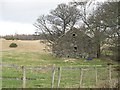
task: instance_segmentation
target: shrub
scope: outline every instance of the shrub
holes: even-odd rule
[[[8,46],[10,47],[14,47],[14,48],[18,46],[16,43],[12,43]]]
[[[7,40],[15,40],[15,38],[13,37],[3,37]]]

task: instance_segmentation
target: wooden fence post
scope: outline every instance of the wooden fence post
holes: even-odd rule
[[[59,88],[61,76],[61,67],[58,67],[58,83],[57,88]]]
[[[96,85],[97,87],[98,78],[97,71],[97,67],[95,65],[95,77]]]
[[[54,86],[54,82],[55,72],[55,67],[53,67],[52,72],[52,77],[51,88],[55,87]]]
[[[82,85],[83,75],[83,70],[84,69],[80,68],[80,78],[79,87],[80,89]]]
[[[111,78],[112,80],[111,76],[112,72],[111,74],[111,65],[109,65],[109,87],[112,88],[111,83]]]
[[[22,70],[23,76],[22,78],[23,82],[23,88],[27,87],[26,86],[26,71],[25,66],[22,66]]]

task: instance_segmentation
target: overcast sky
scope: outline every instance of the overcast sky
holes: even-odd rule
[[[36,29],[33,25],[36,21],[37,18],[42,14],[48,14],[50,11],[51,10],[56,8],[58,4],[63,3],[67,3],[71,1],[74,1],[72,0],[0,0],[0,35],[8,35],[12,34],[14,35],[15,33],[20,34],[34,34],[34,33]],[[80,1],[85,1],[83,0],[77,0]],[[96,0],[99,1],[104,1],[102,0]]]
[[[55,9],[56,8],[58,4],[63,3],[67,3],[73,0],[0,0],[0,35],[6,35],[18,33],[19,34],[34,34],[36,28],[33,25],[38,17],[38,16],[42,14],[46,14],[50,12],[51,9]]]

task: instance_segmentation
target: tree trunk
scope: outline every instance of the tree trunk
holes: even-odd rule
[[[119,61],[120,63],[120,36],[118,36],[118,40],[117,51],[117,61]]]
[[[64,25],[63,26],[63,30],[62,34],[64,35],[65,34],[66,24],[64,19],[63,23]]]
[[[97,48],[97,58],[100,58],[101,56],[100,44],[98,41]]]
[[[101,41],[100,43],[100,32],[101,31],[97,30],[97,26],[96,29],[95,33],[94,31],[95,38],[94,36],[95,39],[96,51],[97,58],[100,58],[101,54],[100,45]]]

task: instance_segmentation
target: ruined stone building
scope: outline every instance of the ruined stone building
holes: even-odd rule
[[[84,58],[89,57],[94,57],[95,53],[94,52],[92,38],[85,34],[79,30],[74,28],[74,29],[67,32],[65,33],[67,34],[65,34],[60,37],[59,38],[56,42],[57,43],[53,45],[53,53],[57,55],[57,56],[64,57]]]

